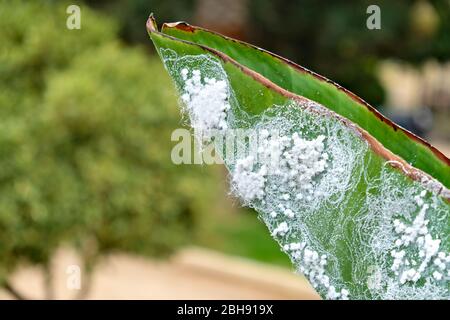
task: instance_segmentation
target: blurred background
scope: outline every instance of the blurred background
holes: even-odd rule
[[[175,165],[170,161],[171,132],[182,125],[174,89],[146,33],[145,22],[152,11],[160,23],[184,20],[257,45],[286,57],[341,84],[408,129],[429,140],[449,156],[450,144],[450,0],[345,1],[301,0],[109,0],[87,1],[0,0],[0,298],[148,298],[176,299],[229,298],[239,299],[318,298],[302,276],[292,275],[289,262],[253,211],[245,209],[229,196],[225,169],[221,166]],[[375,3],[381,8],[381,30],[370,30],[366,27],[367,7]],[[81,30],[68,30],[66,8],[73,3],[81,8]]]

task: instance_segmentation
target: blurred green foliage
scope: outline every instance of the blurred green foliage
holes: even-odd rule
[[[363,0],[354,1],[340,0],[329,1],[323,0],[280,1],[260,0],[250,0],[249,14],[250,38],[259,45],[288,57],[301,64],[333,80],[354,92],[376,106],[384,102],[384,93],[376,74],[378,61],[387,58],[394,58],[415,63],[420,63],[431,57],[444,61],[450,59],[450,2],[446,0],[381,0],[377,1]],[[368,6],[374,4],[380,6],[381,30],[369,30],[366,26],[367,18],[371,15],[366,13]]]
[[[192,20],[194,13],[196,0],[130,0],[126,1],[116,0],[85,0],[84,2],[91,6],[109,14],[115,17],[119,23],[120,28],[119,32],[121,37],[127,42],[133,43],[138,42],[149,44],[149,38],[144,25],[152,11],[160,22],[167,22],[183,20],[188,21]]]
[[[0,118],[0,281],[5,281],[10,273],[21,263],[31,263],[46,267],[55,251],[63,244],[74,246],[86,260],[86,266],[92,266],[98,257],[116,250],[125,250],[147,255],[165,255],[181,244],[185,244],[200,230],[210,211],[225,210],[214,205],[222,187],[222,173],[214,169],[195,166],[175,166],[170,159],[172,129],[179,127],[179,114],[172,85],[159,60],[145,53],[142,48],[126,48],[117,39],[117,26],[113,20],[82,7],[82,30],[67,30],[66,25],[66,5],[54,2],[7,1],[1,3],[0,18]]]

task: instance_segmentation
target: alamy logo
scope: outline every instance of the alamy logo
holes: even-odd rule
[[[366,25],[369,30],[377,30],[381,29],[381,10],[379,6],[377,5],[371,5],[367,7],[366,13],[371,15],[367,18],[366,23]]]
[[[69,265],[66,269],[67,278],[66,281],[66,285],[67,289],[72,290],[80,290],[81,288],[81,270],[79,266],[77,265]]]
[[[81,10],[79,6],[77,5],[69,5],[66,10],[66,13],[69,14],[69,15],[66,21],[66,26],[69,30],[80,29],[81,29]]]
[[[374,290],[378,290],[381,288],[382,282],[382,277],[381,268],[378,266],[373,265],[368,267],[367,272],[368,276],[367,279],[367,285],[369,289]]]
[[[202,131],[196,130],[193,136],[189,130],[182,128],[178,128],[172,132],[171,141],[176,142],[171,151],[171,159],[173,163],[177,165],[184,164],[202,164],[211,165],[224,163],[223,158],[227,159],[227,163],[231,165],[235,164],[236,160],[244,158],[248,156],[254,156],[256,161],[262,162],[268,164],[270,168],[278,168],[280,159],[280,154],[276,152],[270,154],[262,159],[261,150],[271,143],[276,145],[282,134],[277,130],[264,130],[242,129],[240,128],[227,130],[225,134],[222,130],[209,130],[206,134]]]

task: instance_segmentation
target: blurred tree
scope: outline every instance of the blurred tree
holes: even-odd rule
[[[8,276],[22,263],[41,265],[46,272],[48,284],[48,297],[52,296],[50,262],[53,254],[63,244],[74,245],[84,259],[86,271],[82,288],[88,290],[87,279],[98,258],[115,250],[124,250],[146,255],[159,256],[168,254],[178,246],[187,242],[202,228],[208,210],[224,210],[214,205],[221,186],[221,172],[195,166],[175,166],[170,159],[171,131],[178,126],[179,116],[171,83],[159,61],[147,58],[143,50],[126,48],[116,41],[116,25],[113,21],[82,6],[81,30],[67,30],[65,24],[67,17],[64,4],[9,1],[1,3],[0,18],[0,40],[2,47],[0,54],[0,221],[0,283],[13,294],[20,296],[8,281]]]

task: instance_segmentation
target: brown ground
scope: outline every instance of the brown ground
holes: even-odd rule
[[[311,288],[303,277],[292,274],[289,270],[258,263],[240,258],[230,257],[214,252],[196,248],[190,248],[182,251],[168,261],[159,261],[128,255],[115,255],[108,258],[99,265],[93,278],[92,289],[87,298],[92,299],[318,299],[317,295]],[[79,290],[68,289],[66,284],[68,276],[66,272],[68,266],[78,264],[77,258],[68,250],[63,250],[55,257],[54,266],[55,297],[59,299],[72,298]],[[38,270],[33,268],[24,268],[16,273],[11,281],[25,296],[35,299],[44,297],[42,273]],[[11,299],[7,292],[0,290],[0,299]]]

